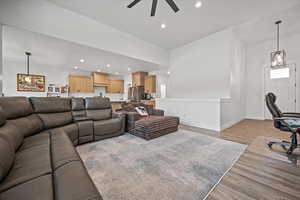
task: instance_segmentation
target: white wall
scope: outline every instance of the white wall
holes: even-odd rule
[[[246,99],[245,83],[246,53],[246,48],[245,44],[236,39],[233,46],[231,61],[231,69],[230,94],[230,98],[221,99],[221,128],[222,130],[230,127],[245,118],[245,97]]]
[[[2,91],[3,83],[2,78],[3,76],[2,77],[3,61],[3,47],[2,43],[3,37],[3,27],[1,23],[0,25],[0,95],[2,95]]]
[[[257,44],[248,45],[247,49],[246,72],[246,110],[246,117],[252,119],[264,119],[264,67],[270,66],[270,52],[275,49],[276,44],[276,40],[269,40],[264,42]],[[287,63],[296,63],[297,67],[297,112],[300,112],[300,86],[300,58],[299,54],[300,40],[300,33],[298,31],[292,35],[288,35],[284,37],[281,37],[280,44],[281,48],[286,50],[287,54]]]
[[[166,98],[164,99],[157,99],[157,108],[165,110],[165,115],[171,115],[180,117],[180,122],[186,125],[193,126],[216,131],[221,131],[220,115],[221,111],[220,110],[220,99],[182,99]]]
[[[225,129],[244,119],[245,115],[245,45],[238,38],[234,28],[231,28],[211,35],[207,37],[171,51],[170,64],[170,69],[171,73],[168,79],[167,90],[167,99],[160,100],[159,106],[166,109],[166,113],[175,114],[181,118],[183,123],[185,124],[218,131]]]
[[[158,64],[164,66],[168,66],[168,60],[169,58],[168,51],[159,47],[144,41],[132,35],[120,31],[104,24],[102,24],[92,19],[68,10],[62,8],[48,1],[44,0],[0,0],[0,23],[17,27],[58,38],[88,46],[97,48],[127,56]]]
[[[211,35],[207,37],[178,48],[171,51],[170,62],[170,68],[171,74],[169,78],[167,94],[168,98],[226,98],[230,97],[230,72],[231,54],[233,37],[233,33],[231,29],[223,31]]]

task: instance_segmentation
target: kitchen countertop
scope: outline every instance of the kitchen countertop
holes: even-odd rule
[[[111,99],[110,102],[113,103],[117,103],[128,102],[131,100],[121,100],[115,99]],[[155,99],[152,99],[148,100],[141,100],[141,102],[150,101],[155,101]]]
[[[110,102],[113,103],[117,103],[128,102],[130,100],[123,100],[111,99]]]

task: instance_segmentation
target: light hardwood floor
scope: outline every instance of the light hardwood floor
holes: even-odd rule
[[[300,155],[298,150],[295,154],[288,156],[281,147],[274,147],[274,149],[268,148],[267,144],[269,140],[274,140],[274,138],[261,137],[257,137],[249,146],[230,170],[222,179],[220,182],[208,196],[206,200],[283,200],[300,200],[300,163],[299,165]]]
[[[249,144],[253,142],[256,137],[261,136],[276,138],[281,139],[288,140],[290,135],[289,132],[285,132],[278,130],[273,127],[273,121],[267,120],[252,120],[246,119],[231,127],[219,133],[218,132],[210,131],[194,127],[193,127],[182,125],[179,127],[186,130],[189,130],[224,139],[244,144]]]

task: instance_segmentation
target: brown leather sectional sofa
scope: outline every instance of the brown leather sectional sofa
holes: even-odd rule
[[[102,198],[88,174],[74,146],[93,141],[120,135],[124,133],[125,120],[123,115],[113,115],[109,99],[99,97],[82,99],[80,98],[71,99],[67,98],[43,98],[35,97],[31,98],[21,97],[4,97],[0,99],[0,200],[7,200],[101,200]]]

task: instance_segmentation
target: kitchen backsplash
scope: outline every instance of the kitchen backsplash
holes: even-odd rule
[[[94,93],[69,93],[69,96],[72,97],[87,97],[100,96],[100,93],[102,93],[102,95],[111,99],[112,100],[120,100],[124,98],[124,94],[116,94],[106,93],[106,91],[105,87],[97,87],[94,89]]]

